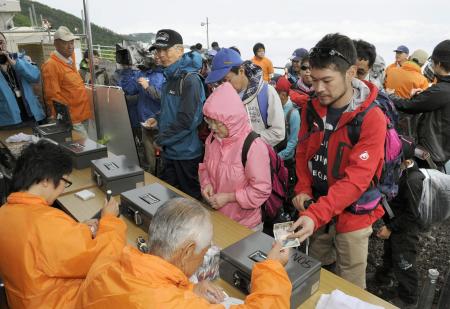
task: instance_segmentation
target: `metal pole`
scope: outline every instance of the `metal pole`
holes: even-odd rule
[[[87,0],[83,0],[84,11],[85,29],[87,37],[86,36],[88,48],[89,62],[89,67],[91,79],[90,78],[92,93],[92,98],[96,128],[96,134],[98,140],[102,135],[100,128],[99,121],[99,117],[97,104],[95,92],[95,79],[93,59],[94,59],[92,44],[92,38],[91,25],[89,16],[89,12]]]
[[[34,3],[31,4],[33,14],[34,22],[34,23],[36,27],[38,26],[36,13]]]
[[[84,12],[82,9],[81,11],[82,27],[82,33],[85,34],[86,34],[85,23]]]
[[[209,24],[208,17],[206,17],[206,24],[207,40],[207,49],[206,47],[207,51],[210,47],[209,44]]]

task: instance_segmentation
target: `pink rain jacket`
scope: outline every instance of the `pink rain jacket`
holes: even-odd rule
[[[202,189],[207,185],[211,184],[215,193],[228,193],[235,192],[237,202],[228,203],[218,211],[250,229],[261,223],[261,205],[270,197],[271,189],[270,161],[267,147],[262,139],[258,138],[253,142],[248,152],[245,170],[242,164],[241,156],[244,141],[251,130],[246,110],[240,98],[230,83],[225,83],[216,89],[205,102],[203,112],[206,117],[222,122],[227,127],[229,134],[227,138],[220,139],[212,132],[208,137],[205,143],[205,153],[204,160],[199,167],[199,176]]]

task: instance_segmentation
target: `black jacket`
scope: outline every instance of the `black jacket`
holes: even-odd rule
[[[423,113],[418,121],[417,133],[418,137],[418,144],[422,146],[431,153],[432,160],[439,165],[442,165],[450,159],[450,76],[440,77],[437,83],[419,94],[409,99],[404,99],[394,96],[390,96],[398,110],[410,114],[418,114]]]

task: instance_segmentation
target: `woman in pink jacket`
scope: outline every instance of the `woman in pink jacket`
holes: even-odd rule
[[[199,167],[199,173],[202,195],[211,206],[237,222],[249,228],[262,230],[261,211],[261,205],[270,197],[271,189],[270,161],[267,147],[259,137],[251,145],[248,152],[246,165],[244,169],[241,159],[243,144],[248,134],[252,131],[245,108],[239,96],[230,83],[226,82],[217,88],[206,101],[203,110],[206,121],[212,131],[205,143],[206,150],[204,160]]]

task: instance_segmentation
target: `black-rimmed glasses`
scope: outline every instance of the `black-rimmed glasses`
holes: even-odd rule
[[[309,51],[310,58],[327,58],[331,56],[336,56],[342,59],[350,65],[350,66],[353,65],[343,54],[336,50],[332,48],[324,47],[314,47]]]
[[[61,180],[65,181],[64,182],[64,186],[65,188],[69,188],[73,183],[72,182],[68,180],[63,177],[61,177]]]

